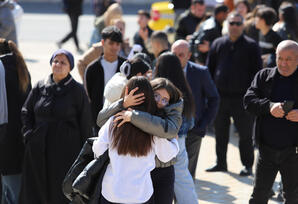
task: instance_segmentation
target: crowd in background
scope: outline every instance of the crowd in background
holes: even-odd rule
[[[63,9],[70,19],[72,31],[56,44],[59,49],[49,58],[52,74],[32,86],[29,72],[24,59],[18,48],[17,30],[18,18],[22,12],[18,4],[9,0],[0,0],[0,172],[2,185],[1,204],[28,203],[76,203],[141,203],[170,204],[174,201],[179,204],[192,204],[199,203],[194,183],[201,142],[208,130],[215,135],[216,164],[205,171],[210,172],[228,172],[227,149],[229,141],[229,129],[232,124],[239,135],[239,152],[243,169],[239,172],[240,176],[253,176],[254,148],[259,147],[254,187],[249,204],[266,203],[272,194],[272,185],[279,170],[282,180],[279,198],[290,204],[298,204],[298,182],[294,172],[298,170],[297,152],[298,148],[297,132],[298,128],[298,24],[297,5],[296,1],[266,0],[226,0],[207,11],[205,0],[173,1],[175,14],[175,39],[171,41],[166,31],[155,31],[149,27],[150,13],[142,9],[136,12],[138,29],[131,40],[125,37],[125,23],[121,1],[107,0],[93,0],[95,18],[88,51],[83,52],[77,34],[78,20],[82,12],[83,0],[63,0]],[[71,182],[68,190],[60,187],[67,176],[80,173],[72,171],[73,165],[83,157],[84,142],[89,143],[89,159],[100,158],[108,150],[109,162],[100,180],[100,186],[90,196],[74,190]],[[72,38],[80,57],[76,62],[71,52],[62,48],[64,43]],[[76,67],[84,84],[76,81],[69,72]],[[97,137],[91,144],[88,138]]]

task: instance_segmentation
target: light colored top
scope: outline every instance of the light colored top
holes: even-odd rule
[[[116,101],[120,99],[123,89],[126,85],[127,81],[128,81],[126,77],[123,73],[118,72],[109,80],[105,87],[104,92],[104,97],[105,99],[103,108],[106,108],[111,104]]]
[[[113,62],[109,62],[104,59],[104,57],[102,57],[101,62],[101,64],[104,70],[104,75],[105,85],[106,85],[108,81],[112,78],[116,71],[117,70],[118,60],[117,60]]]
[[[105,199],[111,202],[120,203],[143,203],[149,200],[153,193],[153,187],[150,173],[155,167],[155,155],[163,162],[168,162],[178,154],[179,150],[178,143],[176,139],[169,140],[160,138],[154,136],[151,151],[146,156],[136,157],[129,155],[119,155],[116,149],[113,149],[109,146],[111,145],[110,124],[114,121],[112,116],[101,128],[98,134],[98,139],[94,141],[92,149],[96,157],[102,155],[109,147],[109,153],[110,163],[108,166],[103,179],[101,192]]]

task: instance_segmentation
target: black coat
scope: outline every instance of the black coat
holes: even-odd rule
[[[91,107],[93,119],[93,123],[95,126],[96,122],[97,116],[100,110],[102,109],[104,100],[104,95],[103,97],[105,84],[104,74],[104,70],[101,64],[101,61],[102,57],[100,57],[89,65],[88,66],[85,72],[84,83],[86,90],[87,93],[91,102]],[[124,58],[120,57],[118,57],[118,63],[116,72],[120,72],[120,67],[125,60]]]
[[[267,68],[263,69],[257,73],[252,82],[245,95],[243,100],[244,102],[244,107],[247,111],[256,116],[256,119],[254,123],[254,141],[256,146],[259,146],[261,134],[260,127],[266,115],[270,114],[270,103],[273,101],[270,101],[271,94],[274,87],[274,84],[276,80],[278,69],[277,67],[273,68]],[[298,76],[295,80],[296,82],[293,88],[293,93],[298,93]],[[298,100],[298,94],[294,94],[294,100],[297,108]],[[297,142],[298,144],[298,139]]]
[[[70,200],[72,204],[86,204],[84,203],[93,204],[98,204],[101,196],[102,181],[107,167],[109,163],[108,150],[102,155],[98,158],[94,160],[94,154],[92,150],[93,142],[98,138],[96,137],[87,139],[79,155],[76,160],[71,167],[66,176],[63,182],[63,191],[65,196]]]
[[[31,83],[29,84],[27,92],[22,92],[19,87],[19,80],[17,71],[16,66],[16,61],[15,56],[11,54],[7,54],[0,57],[5,69],[5,76],[7,97],[8,113],[8,122],[6,132],[2,138],[0,142],[0,174],[4,175],[13,174],[20,174],[22,166],[24,151],[24,146],[22,138],[21,129],[21,123],[20,116],[22,106],[28,94],[31,89]]]
[[[30,93],[22,109],[23,133],[26,141],[26,146],[24,162],[24,169],[20,199],[20,203],[38,203],[57,204],[68,203],[62,192],[62,182],[68,170],[76,158],[86,139],[91,137],[92,133],[91,125],[92,121],[89,103],[83,87],[78,83],[69,75],[57,84],[54,83],[51,75],[46,81],[39,81]]]

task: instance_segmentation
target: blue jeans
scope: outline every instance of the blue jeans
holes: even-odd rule
[[[192,177],[188,169],[188,158],[185,146],[185,140],[186,136],[184,136],[178,138],[178,142],[180,150],[177,156],[177,161],[175,165],[174,163],[175,176],[174,189],[176,200],[178,204],[197,204],[198,202],[194,184]]]
[[[21,186],[21,174],[17,174],[15,175],[1,175],[2,185],[2,204],[17,204],[18,202],[19,195]]]

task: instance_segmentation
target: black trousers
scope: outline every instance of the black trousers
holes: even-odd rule
[[[216,117],[214,122],[215,130],[216,142],[216,146],[217,164],[225,167],[227,166],[226,157],[227,149],[229,140],[229,136],[230,118],[232,117],[235,125],[239,133],[239,144],[240,156],[242,164],[247,167],[252,167],[254,159],[254,151],[252,141],[252,137],[253,117],[246,112],[245,111],[243,106],[242,97],[222,97],[220,103],[219,109]]]
[[[68,13],[69,19],[70,17],[71,27],[71,32],[64,37],[61,41],[61,43],[65,43],[67,41],[71,38],[73,38],[75,43],[76,48],[79,49],[79,44],[77,36],[77,32],[78,26],[79,15],[75,13],[74,14],[70,13]]]
[[[189,163],[188,166],[189,171],[193,178],[194,179],[195,179],[195,175],[197,164],[198,159],[201,145],[202,137],[205,135],[199,135],[193,132],[194,131],[189,131],[188,133],[185,141],[186,149],[188,156]]]
[[[172,166],[163,168],[155,168],[151,173],[151,178],[153,183],[154,193],[154,204],[172,204],[172,203],[174,196],[174,182],[175,178],[174,167],[172,164]]]
[[[271,189],[274,182],[276,176],[279,171],[282,179],[285,202],[285,204],[298,204],[298,153],[295,147],[288,148],[281,151],[272,149],[269,147],[260,144],[258,158],[255,176],[254,187],[249,204],[267,204],[268,200],[268,195]]]

